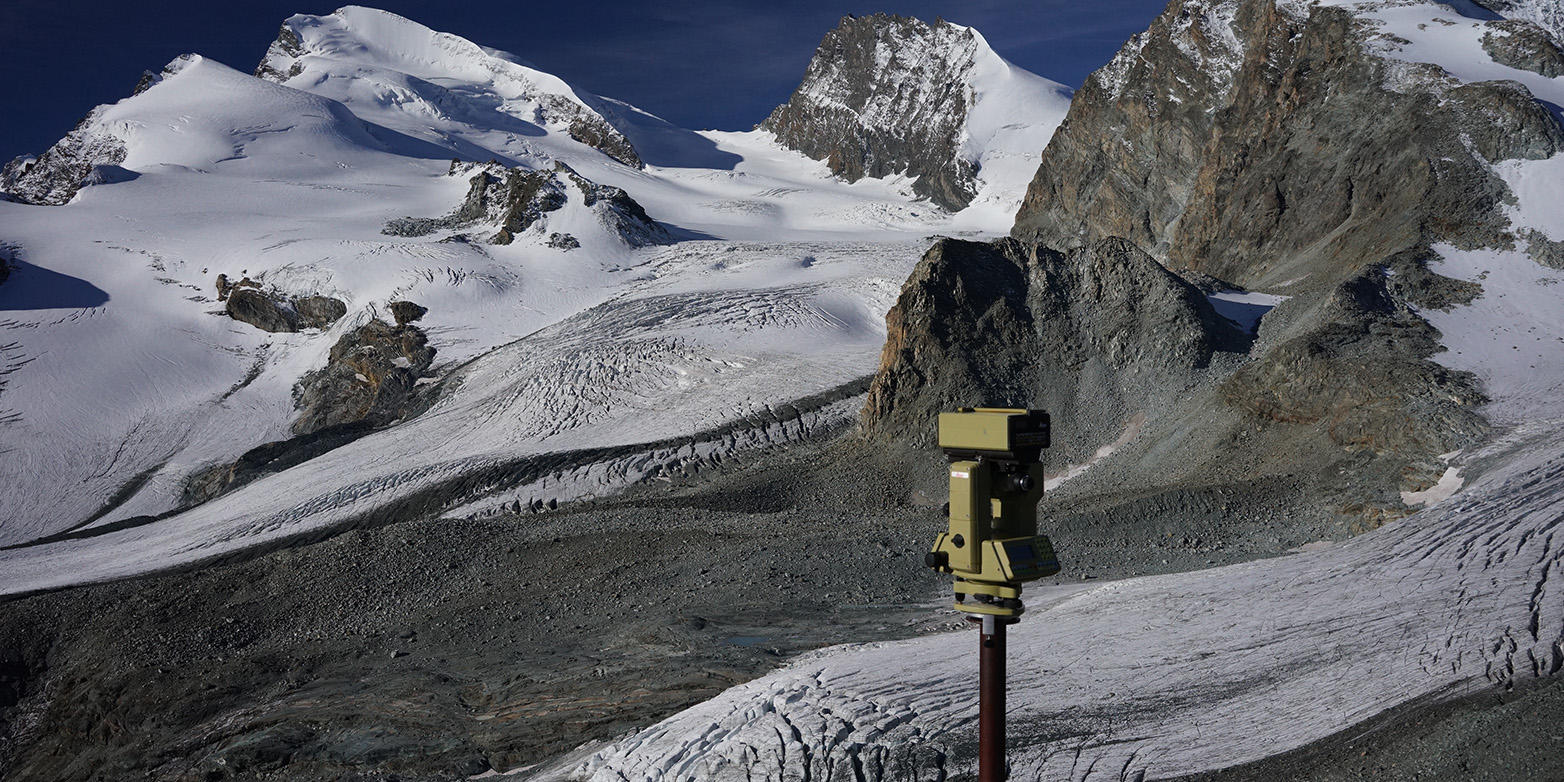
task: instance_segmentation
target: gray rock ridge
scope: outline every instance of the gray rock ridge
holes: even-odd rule
[[[116,137],[97,131],[96,122],[108,106],[98,106],[59,141],[38,156],[20,156],[11,160],[0,171],[0,188],[18,202],[35,205],[59,206],[68,203],[88,181],[97,166],[117,166],[125,160],[127,152],[124,142]]]
[[[887,341],[861,417],[862,428],[870,437],[912,438],[917,445],[928,446],[938,411],[973,405],[1042,407],[1054,414],[1059,458],[1080,459],[1117,435],[1125,420],[1145,408],[1172,403],[1205,372],[1217,352],[1243,352],[1249,339],[1217,314],[1198,289],[1168,271],[1125,239],[1107,238],[1062,254],[1039,245],[1006,240],[989,244],[940,239],[919,262],[887,318]]]
[[[331,427],[362,422],[375,426],[390,424],[417,412],[417,380],[429,371],[436,352],[421,329],[410,324],[392,326],[379,319],[373,319],[342,336],[331,349],[326,366],[306,374],[295,386],[293,391],[295,407],[300,413],[291,426],[294,435],[308,435]]]
[[[256,77],[281,84],[303,72],[303,65],[299,60],[305,53],[300,37],[290,25],[284,22],[281,26],[277,36],[268,47],[267,51],[253,73]]]
[[[1485,51],[1498,63],[1520,69],[1531,71],[1550,78],[1564,74],[1564,53],[1544,29],[1532,22],[1518,19],[1497,21],[1490,24],[1491,30],[1483,35],[1482,44]]]
[[[967,206],[976,194],[976,166],[958,155],[962,131],[972,100],[967,79],[979,41],[972,31],[940,20],[931,25],[914,18],[877,14],[864,17],[847,16],[824,37],[795,92],[757,127],[774,133],[781,144],[827,164],[833,173],[849,181],[900,174],[917,177],[912,191],[953,212]]]
[[[1108,234],[1126,237],[1167,265],[1189,268],[1252,287],[1318,272],[1339,283],[1373,260],[1439,240],[1463,247],[1503,244],[1508,223],[1500,208],[1510,193],[1487,164],[1498,159],[1544,157],[1564,146],[1558,123],[1521,85],[1510,82],[1460,83],[1436,67],[1390,63],[1369,52],[1365,28],[1344,8],[1282,6],[1268,0],[1193,0],[1174,4],[1079,90],[1060,129],[1049,144],[1013,227],[1014,236],[1066,249]],[[1211,77],[1205,62],[1220,55],[1232,68],[1224,78]],[[1196,16],[1223,29],[1202,31],[1187,20]],[[1202,55],[1218,39],[1237,47]]]
[[[550,170],[510,169],[496,162],[477,164],[453,160],[447,175],[469,177],[469,190],[462,203],[450,214],[441,218],[397,218],[388,222],[382,233],[416,238],[444,230],[464,229],[482,225],[495,228],[487,241],[506,246],[534,227],[549,245],[569,249],[580,242],[564,234],[551,234],[547,229],[547,215],[565,207],[569,199],[568,187],[577,190],[584,206],[593,212],[604,229],[632,248],[672,241],[669,232],[652,218],[624,190],[590,181],[560,161]]]

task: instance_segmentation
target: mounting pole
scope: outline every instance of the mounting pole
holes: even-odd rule
[[[1008,777],[1005,756],[1006,639],[1005,628],[1008,619],[985,614],[981,617],[980,642],[979,767],[979,782],[1004,782]]]

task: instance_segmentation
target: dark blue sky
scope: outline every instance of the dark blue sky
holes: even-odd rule
[[[1076,87],[1131,34],[1145,28],[1167,0],[920,0],[761,2],[670,2],[574,1],[442,2],[368,2],[435,28],[513,53],[589,91],[624,100],[688,128],[748,129],[791,93],[822,35],[845,14],[900,13],[930,20],[939,15],[980,30],[999,53],[1022,67]],[[327,13],[342,3],[310,6],[305,0],[142,3],[2,0],[0,14],[0,162],[24,152],[40,152],[71,128],[92,106],[127,96],[143,70],[155,70],[182,52],[197,52],[244,71],[253,69],[284,18],[294,13]]]

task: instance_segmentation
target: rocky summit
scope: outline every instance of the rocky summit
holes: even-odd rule
[[[1006,178],[1006,172],[984,172],[984,164],[1007,168],[1035,153],[1059,118],[1052,112],[1055,99],[1062,105],[1067,88],[1025,73],[996,55],[978,31],[938,19],[931,24],[911,17],[879,14],[845,18],[824,37],[795,92],[757,127],[773,134],[780,144],[824,162],[832,173],[851,182],[867,177],[903,176],[912,180],[911,192],[953,212],[966,208],[992,182]],[[1045,132],[1040,137],[1012,137],[1020,126],[1033,126]]]

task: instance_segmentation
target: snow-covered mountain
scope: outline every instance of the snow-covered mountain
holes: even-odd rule
[[[594,149],[626,165],[639,168],[642,162],[631,142],[593,106],[604,106],[604,100],[574,88],[556,76],[529,67],[511,54],[486,48],[454,35],[437,32],[410,20],[378,9],[349,6],[324,16],[298,15],[288,18],[254,74],[258,77],[337,100],[360,116],[456,150],[464,158],[486,155],[518,162],[548,154],[527,141],[547,134],[557,144],[559,135]]]
[[[851,420],[853,385],[872,371],[884,312],[929,232],[1000,234],[1008,215],[979,207],[953,215],[914,198],[897,178],[841,182],[822,164],[777,145],[767,131],[691,133],[624,104],[585,93],[512,57],[379,10],[349,7],[325,16],[291,16],[254,77],[195,54],[178,58],[123,100],[97,109],[53,149],[10,165],[0,183],[21,203],[0,203],[0,241],[14,248],[15,270],[0,292],[7,383],[0,392],[0,484],[5,496],[0,545],[29,545],[6,552],[2,590],[9,592],[126,575],[360,518],[388,504],[472,513],[602,492],[735,449],[827,431]],[[363,382],[354,413],[318,410],[319,393],[295,388],[303,377],[330,365],[335,382]],[[365,410],[428,411],[398,426],[323,432],[296,425],[307,404],[314,421],[350,422]],[[379,326],[405,301],[428,310],[407,332],[423,334],[434,361]],[[824,393],[827,406],[798,420],[771,420],[771,406]],[[989,166],[1021,183],[1031,163],[1019,158]],[[300,303],[319,302],[330,318],[298,318]],[[352,359],[374,343],[382,359]]]
[[[779,143],[827,163],[833,172],[852,182],[863,177],[906,176],[914,192],[954,211],[987,202],[1001,211],[1014,211],[1009,195],[1025,185],[1021,179],[1062,119],[1069,102],[1070,89],[1016,67],[995,53],[978,31],[939,19],[931,25],[915,18],[878,14],[865,17],[847,17],[824,37],[797,90],[758,127],[776,134]]]

